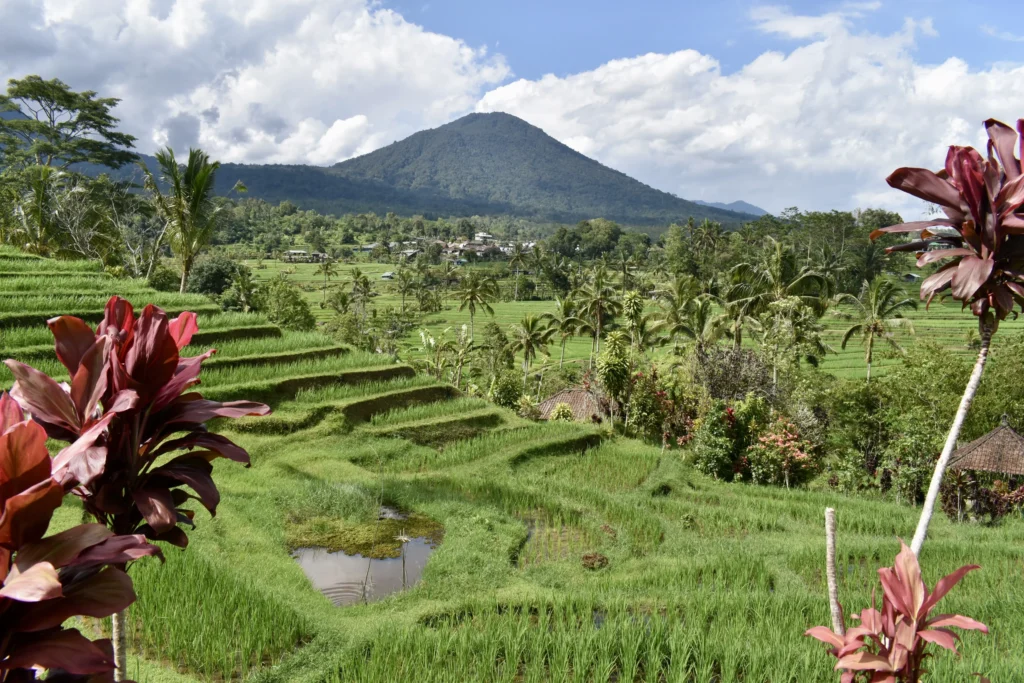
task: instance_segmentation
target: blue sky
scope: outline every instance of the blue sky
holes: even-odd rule
[[[818,2],[758,3],[742,0],[721,0],[709,2],[654,0],[615,1],[611,0],[385,0],[382,4],[429,29],[504,54],[517,77],[534,79],[550,73],[562,76],[594,68],[613,59],[633,57],[649,52],[667,53],[689,48],[718,57],[724,74],[738,69],[766,50],[790,50],[794,40],[762,34],[748,17],[752,8],[766,4],[785,4],[796,14],[818,15],[843,8],[851,3]],[[982,68],[996,62],[1019,59],[1024,50],[1024,2],[998,1],[901,0],[879,4],[876,9],[862,11],[857,23],[859,29],[884,34],[898,29],[906,17],[931,18],[940,37],[919,42],[916,53],[923,62],[940,62],[953,55],[963,58],[973,67]],[[986,29],[1007,34],[1002,38],[993,37]]]
[[[982,122],[991,116],[1012,123],[1024,115],[1024,1],[842,0],[835,2],[525,0],[0,0],[0,80],[35,73],[123,100],[116,110],[124,130],[136,136],[141,152],[198,145],[220,161],[330,165],[474,112],[502,111],[520,117],[578,151],[653,186],[685,198],[712,201],[746,200],[769,210],[886,207],[916,217],[925,207],[886,186],[885,179],[898,166],[940,167],[950,144],[984,145]]]

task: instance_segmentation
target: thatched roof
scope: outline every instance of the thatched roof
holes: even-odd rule
[[[538,407],[541,414],[541,419],[548,420],[556,406],[561,403],[567,404],[571,409],[575,421],[590,422],[593,415],[600,415],[599,403],[590,392],[579,389],[566,389],[552,396],[541,403]]]
[[[949,469],[986,471],[1012,475],[1024,475],[1024,438],[1009,427],[1006,416],[1004,416],[1001,425],[990,432],[958,449],[951,455]]]

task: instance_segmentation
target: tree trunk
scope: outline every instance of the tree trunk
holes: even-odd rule
[[[470,339],[471,343],[475,339],[474,324],[474,315],[472,311],[470,311],[470,332],[471,334]]]
[[[836,527],[835,510],[827,507],[825,511],[826,531],[826,572],[828,591],[828,595],[833,626],[833,631],[840,635],[845,635],[845,626],[842,609],[838,599],[838,591],[836,571]]]
[[[563,337],[561,345],[561,351],[559,365],[559,369],[561,370],[563,366],[565,350],[566,343],[567,341],[567,337]]]
[[[179,293],[184,294],[186,290],[187,283],[190,265],[183,263],[180,285]]]
[[[515,276],[515,287],[514,300],[518,302],[518,296],[519,274],[519,269],[517,265]]]
[[[997,323],[989,323],[979,320],[979,326],[981,334],[981,343],[976,362],[962,398],[942,451],[936,464],[922,511],[911,545],[911,549],[915,555],[919,556],[938,497],[943,477],[951,455],[956,445],[961,428],[978,389],[986,362],[992,336]]]
[[[114,659],[116,668],[114,674],[116,681],[124,681],[127,677],[127,607],[126,609],[116,613],[112,617],[112,637],[114,653]]]

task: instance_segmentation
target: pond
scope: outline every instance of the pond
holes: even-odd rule
[[[393,558],[369,558],[358,554],[350,555],[343,552],[331,552],[323,548],[300,548],[293,554],[315,588],[321,591],[336,606],[345,606],[365,602],[372,602],[415,585],[420,581],[426,562],[436,547],[436,541],[423,537],[415,537],[403,543],[400,556]]]

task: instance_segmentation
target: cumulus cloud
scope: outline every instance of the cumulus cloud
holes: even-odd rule
[[[78,89],[89,88],[123,100],[117,111],[126,130],[140,138],[139,148],[148,151],[163,143],[178,146],[200,144],[215,157],[232,161],[331,164],[424,128],[438,125],[471,109],[483,91],[507,79],[510,71],[504,59],[450,37],[429,32],[371,0],[5,0],[0,3],[0,79],[33,74],[59,77]]]
[[[1003,64],[976,71],[956,56],[936,65],[915,62],[915,42],[936,32],[930,20],[906,20],[901,29],[887,36],[855,31],[855,19],[874,5],[862,4],[819,17],[803,17],[779,7],[754,9],[750,19],[758,30],[805,41],[788,52],[768,51],[733,73],[725,73],[715,58],[692,50],[612,61],[593,70],[569,76],[514,81],[489,92],[478,102],[477,111],[505,111],[529,120],[572,147],[655,186],[687,198],[728,201],[742,198],[774,212],[791,205],[819,209],[885,206],[915,217],[925,208],[918,202],[886,187],[884,177],[901,165],[940,167],[948,144],[982,144],[982,121],[992,116],[1013,122],[1024,113],[1024,66]]]

